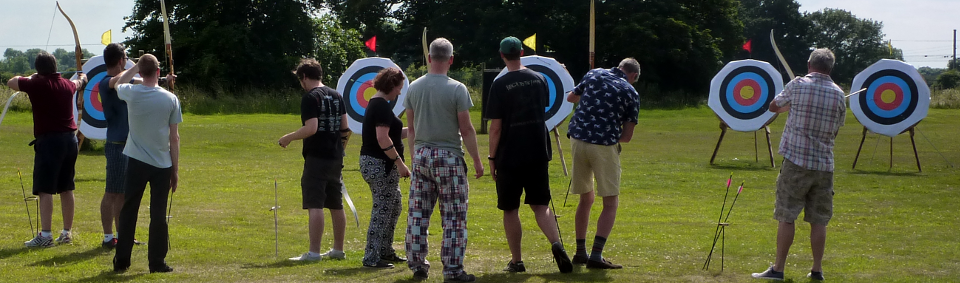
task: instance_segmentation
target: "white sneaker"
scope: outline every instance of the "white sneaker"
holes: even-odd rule
[[[24,242],[25,246],[28,247],[49,247],[53,246],[53,241],[52,237],[45,237],[39,234],[36,237],[29,241]]]
[[[322,256],[318,254],[312,254],[308,252],[296,257],[289,258],[289,260],[294,261],[318,261],[322,259]]]
[[[57,244],[68,244],[72,243],[72,232],[69,232],[65,233],[61,233],[59,237],[55,240]]]
[[[345,259],[345,254],[343,251],[339,251],[334,249],[331,249],[331,250],[325,253],[319,255],[324,258],[336,259],[340,260]]]

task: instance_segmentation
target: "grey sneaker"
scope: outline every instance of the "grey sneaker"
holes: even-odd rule
[[[320,254],[321,257],[326,258],[332,259],[336,259],[340,260],[345,259],[345,253],[342,251],[332,249],[326,253]]]
[[[66,233],[61,233],[59,237],[55,239],[56,243],[59,244],[68,244],[72,243],[72,232],[68,232]]]
[[[454,277],[445,278],[444,281],[445,283],[450,282],[472,282],[476,281],[476,277],[475,276],[471,274],[467,274],[466,272],[461,272],[460,274]]]
[[[525,266],[523,262],[522,261],[516,262],[516,263],[511,260],[503,270],[503,271],[512,272],[525,272]]]
[[[45,237],[39,234],[36,237],[29,241],[24,242],[25,246],[28,247],[49,247],[53,246],[53,241],[52,237]]]
[[[752,273],[752,278],[766,279],[782,281],[784,278],[784,273],[775,271],[773,266],[772,266],[762,273]]]
[[[308,252],[297,257],[289,258],[289,260],[294,261],[318,261],[322,259],[322,255],[312,254]]]
[[[825,280],[823,276],[823,272],[822,271],[818,272],[811,271],[807,276],[807,278],[809,278],[813,280],[817,280],[821,281]]]

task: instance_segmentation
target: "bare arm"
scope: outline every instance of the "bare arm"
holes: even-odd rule
[[[573,91],[572,91],[568,93],[566,99],[569,102],[574,103],[578,103],[580,99],[580,95],[578,95]]]
[[[116,88],[116,85],[125,82],[130,82],[139,71],[139,67],[136,65],[130,69],[122,71],[121,73],[111,79],[109,83],[110,88]]]
[[[401,131],[401,139],[406,139],[408,136],[408,127],[403,127]]]
[[[7,86],[10,88],[15,91],[20,91],[19,84],[18,82],[21,77],[22,76],[14,76],[14,77],[9,80],[8,79]]]
[[[769,106],[769,111],[777,113],[781,113],[789,111],[790,106],[789,104],[785,106],[782,107],[778,105],[776,100],[772,101]]]
[[[283,136],[279,141],[280,146],[286,148],[289,143],[296,140],[304,139],[311,136],[315,134],[317,130],[318,121],[316,117],[306,120],[304,125],[295,132],[289,133]]]
[[[635,126],[638,124],[630,122],[627,122],[622,125],[623,131],[621,137],[619,140],[620,143],[627,143],[631,141],[634,132]]]
[[[179,155],[180,147],[180,137],[178,131],[178,124],[170,124],[170,131],[169,135],[170,151],[172,165],[171,182],[171,187],[174,193],[177,190],[178,184]]]
[[[474,161],[474,165],[476,172],[475,178],[480,178],[483,174],[483,166],[479,156],[475,129],[470,118],[469,111],[462,111],[457,113],[458,122],[461,136],[469,154]]]
[[[414,113],[413,109],[407,109],[406,112],[407,126],[408,124],[407,131],[407,137],[408,141],[407,142],[411,150],[410,151],[412,154],[415,150],[415,142],[416,138],[415,133],[414,117]]]
[[[490,122],[491,122],[489,130],[489,157],[496,158],[499,157],[496,155],[499,143],[501,133],[502,129],[502,119],[491,119]],[[495,182],[497,178],[497,171],[496,167],[495,160],[489,160],[489,168],[490,174]]]

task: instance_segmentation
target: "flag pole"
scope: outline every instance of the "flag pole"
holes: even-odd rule
[[[590,7],[590,21],[589,26],[590,24],[589,37],[589,59],[590,69],[595,68],[595,7],[594,0],[591,0]]]

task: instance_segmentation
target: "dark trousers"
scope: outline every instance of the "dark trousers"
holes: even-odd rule
[[[128,163],[125,184],[125,200],[119,215],[118,240],[114,262],[114,267],[124,269],[130,266],[132,249],[134,244],[134,237],[136,230],[139,208],[147,183],[150,183],[150,218],[148,248],[148,259],[150,267],[161,267],[165,264],[164,260],[168,251],[168,227],[166,219],[167,198],[171,189],[170,180],[172,172],[172,168],[158,168],[130,157]]]

